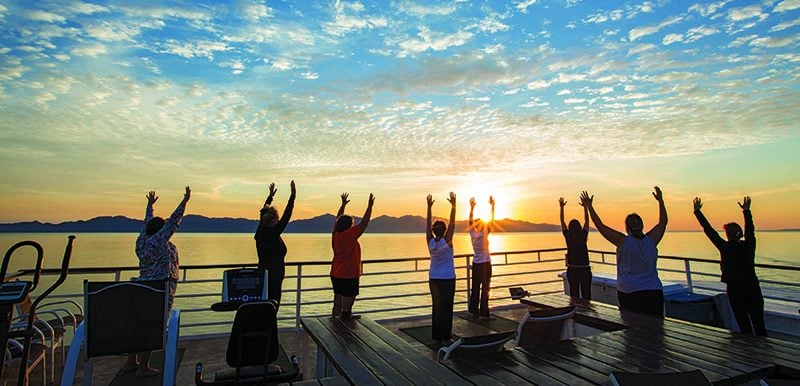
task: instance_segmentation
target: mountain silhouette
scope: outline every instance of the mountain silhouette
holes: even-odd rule
[[[101,216],[86,220],[69,221],[58,223],[44,223],[35,221],[0,224],[0,232],[11,233],[55,232],[60,233],[74,232],[95,233],[136,233],[141,230],[142,220],[119,216]],[[254,232],[259,224],[257,220],[241,218],[211,218],[200,215],[185,215],[178,232],[201,233],[247,233]],[[383,215],[371,220],[368,233],[420,233],[425,231],[425,217],[409,215],[398,217]],[[328,233],[332,231],[334,216],[330,214],[325,214],[316,217],[291,221],[284,232],[290,233]],[[510,219],[496,220],[496,231],[519,232],[560,231],[560,226],[552,224],[542,224]],[[467,231],[467,220],[456,221],[456,232]]]

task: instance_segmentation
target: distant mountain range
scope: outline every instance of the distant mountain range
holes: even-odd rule
[[[85,220],[71,221],[53,224],[36,221],[0,224],[0,232],[55,232],[62,233],[73,232],[77,233],[102,232],[140,232],[142,225],[142,220],[129,218],[122,216],[103,216]],[[244,218],[211,218],[199,215],[185,215],[180,228],[180,232],[208,233],[245,233],[254,232],[258,225],[258,221]],[[425,232],[425,218],[420,216],[413,216],[409,215],[397,217],[383,215],[371,220],[369,227],[369,233],[408,233]],[[295,220],[290,222],[285,232],[290,233],[326,233],[331,232],[334,219],[333,214],[325,214],[314,218]],[[510,219],[504,219],[495,222],[498,230],[509,232],[523,232],[560,231],[560,225],[548,224],[544,223],[540,224]],[[467,221],[456,221],[456,231],[465,231],[467,227]]]

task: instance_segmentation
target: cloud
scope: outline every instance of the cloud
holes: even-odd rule
[[[627,56],[631,56],[634,55],[651,50],[657,47],[656,45],[652,44],[640,44],[636,46],[635,46],[628,51]]]
[[[704,37],[716,34],[721,32],[715,28],[711,27],[701,26],[697,26],[699,27],[692,28],[687,31],[685,35],[686,37],[685,42],[690,43],[698,40]]]
[[[210,60],[214,60],[214,53],[227,51],[232,48],[224,42],[203,40],[194,42],[180,42],[173,39],[168,39],[163,45],[164,52],[190,59],[196,57],[204,57]]]
[[[738,8],[730,9],[727,16],[729,20],[734,21],[740,21],[749,19],[754,18],[758,18],[762,20],[768,17],[767,13],[763,13],[760,5],[753,5],[749,6],[743,7]]]
[[[672,33],[665,35],[665,36],[662,41],[662,44],[667,45],[678,42],[682,42],[683,40],[683,34]]]
[[[237,10],[240,16],[240,17],[252,23],[258,22],[263,18],[268,18],[273,16],[273,9],[267,6],[263,0],[259,1],[255,0],[243,0],[238,3]]]
[[[439,5],[421,4],[410,1],[402,1],[395,5],[399,10],[401,12],[418,17],[423,17],[431,15],[442,16],[450,15],[456,11],[455,4]]]
[[[87,57],[96,57],[103,54],[107,53],[107,46],[100,44],[92,44],[94,45],[82,46],[74,48],[69,52],[74,56]]]
[[[798,25],[800,25],[800,18],[780,23],[772,27],[769,31],[771,32],[775,32],[780,31],[794,27]]]
[[[0,4],[0,19],[3,19],[8,10],[9,9],[2,4]]]
[[[460,46],[466,44],[469,40],[473,38],[474,34],[468,31],[460,31],[450,34],[432,31],[426,27],[420,27],[419,32],[416,38],[407,38],[395,43],[400,49],[397,57],[404,57],[429,50],[438,51],[442,51],[452,47]]]
[[[621,19],[623,15],[623,10],[621,9],[614,10],[592,14],[587,17],[583,19],[583,23],[588,24],[598,24],[603,23],[609,21],[616,21]]]
[[[300,75],[301,78],[309,80],[315,80],[319,78],[319,74],[315,72],[311,71],[305,71],[307,72],[302,72]]]
[[[527,89],[532,90],[543,89],[548,88],[551,84],[550,82],[543,80],[536,80],[527,84]]]
[[[569,104],[578,104],[586,102],[586,99],[584,98],[568,98],[564,100],[564,103]]]
[[[95,4],[77,1],[68,5],[67,9],[73,13],[78,14],[90,15],[96,13],[106,13],[111,11],[107,7]]]
[[[645,36],[653,34],[658,32],[662,29],[670,25],[678,23],[684,20],[684,16],[671,16],[666,19],[660,23],[656,25],[646,26],[633,28],[629,33],[629,40],[632,42],[641,38]]]
[[[775,12],[784,12],[797,9],[800,8],[800,0],[784,0],[777,4],[773,10]]]
[[[388,26],[388,21],[385,17],[379,16],[370,16],[362,15],[364,8],[363,4],[356,2],[351,3],[346,1],[336,0],[332,8],[333,17],[333,21],[324,24],[323,29],[329,34],[337,36],[342,36],[346,34],[364,29],[382,28]]]
[[[711,3],[699,4],[694,4],[688,8],[688,12],[698,12],[701,16],[706,17],[713,15],[727,4],[731,2],[731,0],[725,0]]]
[[[30,20],[52,23],[62,23],[66,21],[66,18],[62,16],[55,13],[45,11],[37,10],[29,11],[24,15]]]
[[[797,34],[793,36],[777,37],[766,37],[753,39],[750,43],[751,46],[767,48],[775,48],[784,47],[792,44],[797,42],[800,37],[800,34]]]
[[[529,7],[537,3],[537,0],[522,0],[515,5],[516,9],[523,13],[527,13]]]
[[[502,21],[503,17],[499,14],[493,13],[483,18],[476,26],[477,29],[483,32],[494,33],[509,30],[510,27]]]

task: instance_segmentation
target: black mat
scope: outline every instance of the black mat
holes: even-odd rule
[[[400,331],[412,337],[429,348],[433,350],[438,350],[442,345],[437,341],[432,338],[431,333],[432,325],[425,325],[427,326],[422,326],[405,328],[401,328]],[[460,338],[460,337],[456,335],[451,335],[452,340],[456,340]]]
[[[459,318],[481,325],[490,329],[497,332],[514,331],[518,328],[519,322],[505,318],[495,315],[491,315],[494,320],[482,320],[478,317],[468,313],[464,314],[458,315]]]
[[[163,375],[159,375],[148,377],[136,377],[136,371],[123,373],[121,368],[109,385],[112,386],[123,386],[134,385],[138,386],[143,385],[151,385],[155,386],[163,384]],[[150,366],[153,368],[163,370],[164,366],[164,351],[157,351],[152,353],[150,360]],[[186,350],[185,348],[178,348],[177,365],[179,367]]]

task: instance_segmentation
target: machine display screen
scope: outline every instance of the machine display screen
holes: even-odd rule
[[[233,269],[224,272],[223,281],[222,302],[240,301],[243,302],[264,300],[268,298],[267,289],[267,272],[264,270],[248,269]]]

